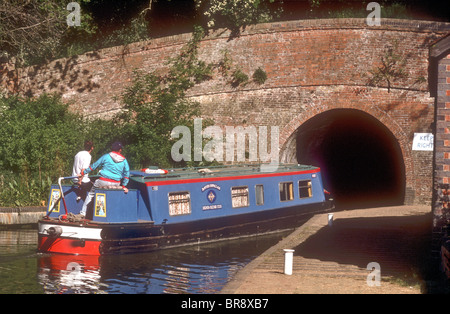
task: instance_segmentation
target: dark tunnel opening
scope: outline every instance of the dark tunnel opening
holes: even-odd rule
[[[321,168],[325,188],[332,193],[337,209],[344,209],[399,205],[403,204],[405,195],[405,169],[401,149],[397,140],[387,127],[370,115],[359,110],[347,109],[335,109],[315,116],[301,125],[297,131],[297,159],[298,163],[315,165]]]

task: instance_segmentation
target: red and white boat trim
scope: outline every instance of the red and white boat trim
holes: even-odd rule
[[[75,224],[60,223],[40,221],[38,229],[38,249],[40,252],[59,253],[82,255],[100,255],[101,234],[102,228],[98,227]]]

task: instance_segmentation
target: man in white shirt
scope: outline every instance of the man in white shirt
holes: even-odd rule
[[[84,150],[79,152],[75,155],[73,167],[72,176],[79,176],[82,170],[88,168],[91,162],[91,153],[94,148],[92,141],[86,141],[84,144]],[[80,183],[78,178],[73,178],[73,182],[80,185],[80,189],[77,193],[77,200],[85,198],[87,193],[92,187],[92,183],[88,177],[88,174],[83,176]]]

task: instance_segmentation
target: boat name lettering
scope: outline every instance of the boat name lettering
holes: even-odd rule
[[[208,189],[213,188],[214,188],[220,191],[221,189],[222,188],[218,185],[213,183],[209,184],[208,184],[201,188],[203,189],[201,189],[202,191],[203,192]]]
[[[222,205],[218,204],[219,205],[206,205],[202,207],[203,210],[207,210],[220,209],[222,208]]]

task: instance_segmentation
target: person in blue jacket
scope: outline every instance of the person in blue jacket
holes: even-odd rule
[[[102,156],[94,163],[87,168],[81,171],[80,178],[100,167],[101,169],[99,173],[100,178],[95,181],[94,184],[86,197],[85,201],[80,212],[81,218],[85,218],[87,207],[95,195],[95,190],[98,188],[110,186],[122,186],[125,193],[128,193],[128,188],[126,187],[129,181],[130,171],[129,165],[126,159],[122,154],[123,145],[119,142],[112,143],[111,152]]]

